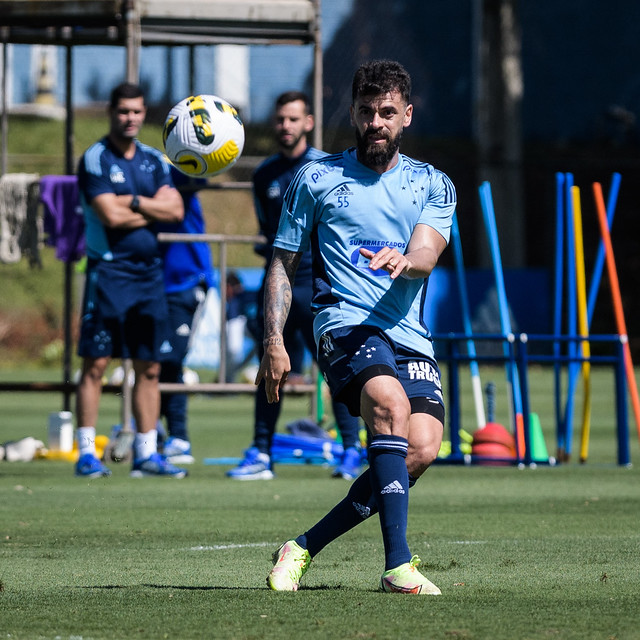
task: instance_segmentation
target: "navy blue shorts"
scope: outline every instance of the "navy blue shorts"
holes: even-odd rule
[[[151,264],[130,264],[124,265],[89,260],[87,268],[78,354],[82,357],[96,358],[103,357],[125,358],[157,362],[164,360],[172,351],[168,318],[168,311],[164,288],[163,274],[159,260]]]
[[[435,361],[419,353],[397,345],[375,326],[359,325],[329,331],[321,336],[318,353],[318,364],[335,399],[345,403],[352,415],[360,415],[360,395],[365,382],[379,375],[390,375],[399,380],[409,398],[412,413],[426,413],[435,417],[444,424],[445,411],[439,369]]]

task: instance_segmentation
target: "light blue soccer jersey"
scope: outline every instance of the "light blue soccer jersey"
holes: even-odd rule
[[[429,164],[419,162],[401,154],[396,167],[380,175],[361,164],[353,148],[340,154],[328,156],[308,164],[297,173],[286,194],[275,246],[295,253],[313,247],[314,293],[312,305],[315,313],[314,330],[316,342],[328,329],[363,324],[379,327],[398,344],[432,357],[433,350],[429,330],[422,319],[428,279],[391,278],[386,270],[371,271],[359,251],[362,246],[375,252],[388,245],[404,254],[416,224],[425,224],[436,230],[448,242],[456,198],[455,188],[449,178]]]

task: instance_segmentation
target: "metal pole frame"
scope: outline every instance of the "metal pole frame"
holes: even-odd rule
[[[313,133],[313,145],[318,149],[323,149],[323,54],[321,24],[321,0],[313,0],[313,4],[315,9],[315,16],[313,28],[314,48],[313,81],[313,104],[315,120],[315,125]]]

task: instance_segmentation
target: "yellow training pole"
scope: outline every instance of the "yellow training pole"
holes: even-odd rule
[[[584,254],[580,191],[578,187],[573,186],[571,190],[574,214],[573,218],[574,234],[576,281],[579,333],[581,337],[588,338],[589,333],[588,320],[586,284]],[[581,341],[581,352],[584,359],[581,366],[583,381],[583,403],[580,458],[581,463],[586,462],[588,456],[590,433],[591,402],[590,367],[590,345],[586,339]]]

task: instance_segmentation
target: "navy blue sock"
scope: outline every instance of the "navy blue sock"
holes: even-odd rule
[[[407,562],[412,558],[406,538],[409,482],[405,459],[407,454],[408,442],[405,438],[389,435],[376,435],[371,438],[369,449],[370,474],[373,493],[378,505],[385,552],[385,570],[389,570]]]
[[[255,394],[254,415],[254,432],[253,445],[262,453],[270,455],[272,442],[281,408],[281,402],[273,403],[268,403],[265,384],[263,379],[258,387]]]
[[[296,542],[302,547],[308,550],[312,558],[327,545],[368,518],[378,513],[378,506],[373,494],[371,484],[370,471],[368,467],[352,484],[346,497],[337,505],[321,520],[309,530],[296,538]],[[413,487],[418,479],[409,474],[409,488]]]
[[[376,512],[371,510],[370,503],[377,509],[375,502],[371,500],[372,496],[369,470],[367,470],[352,483],[347,496],[316,524],[304,534],[296,538],[296,542],[302,547],[307,549],[312,558],[328,544],[351,529]]]

